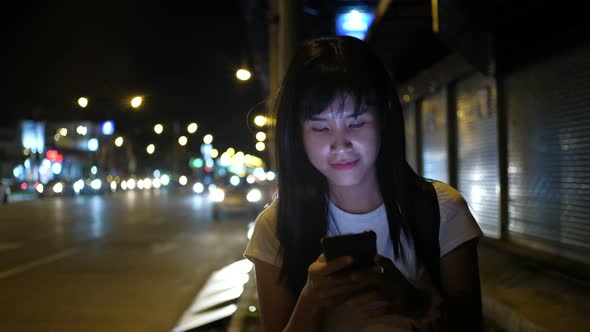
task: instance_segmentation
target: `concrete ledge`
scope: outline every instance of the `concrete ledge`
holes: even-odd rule
[[[544,332],[559,331],[578,332],[587,331],[590,323],[590,284],[570,277],[548,267],[487,245],[482,243],[479,252],[479,257],[483,312],[485,320],[491,327],[485,331],[528,332]],[[238,302],[238,309],[232,317],[227,332],[246,332],[259,330],[258,313],[249,311],[250,306],[258,307],[257,293],[254,270],[252,270],[243,295]]]
[[[253,312],[250,311],[250,306],[254,306],[258,311],[258,303],[257,290],[254,267],[249,273],[249,281],[245,284],[244,291],[237,303],[238,308],[232,316],[228,325],[227,332],[234,332],[257,331],[259,330],[257,315],[258,316],[257,311]],[[252,318],[253,314],[255,317],[254,321]]]
[[[479,259],[483,309],[484,316],[501,328],[509,332],[542,331],[557,331],[580,332],[587,331],[590,323],[590,284],[563,274],[545,265],[482,243],[479,248]]]
[[[515,311],[508,306],[503,304],[491,297],[484,295],[482,297],[483,314],[486,320],[492,322],[501,329],[511,332],[545,332],[545,330],[537,326],[523,317],[517,315]]]

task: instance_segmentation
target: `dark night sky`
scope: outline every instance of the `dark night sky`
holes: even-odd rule
[[[3,49],[1,57],[4,69],[3,116],[9,125],[20,119],[32,117],[33,110],[38,110],[41,121],[52,117],[69,118],[69,114],[76,111],[75,102],[78,96],[88,96],[95,109],[88,110],[100,115],[108,110],[119,109],[112,117],[116,119],[125,100],[133,94],[145,95],[145,108],[141,115],[134,115],[133,126],[153,126],[156,120],[198,121],[201,135],[206,131],[213,133],[221,145],[236,144],[238,148],[253,151],[253,137],[246,127],[246,116],[249,109],[264,99],[260,83],[254,79],[246,83],[235,80],[235,70],[243,64],[249,64],[247,44],[248,36],[239,5],[237,1],[164,1],[152,3],[143,1],[53,2],[30,5],[17,4],[14,10],[4,10],[1,24]]]

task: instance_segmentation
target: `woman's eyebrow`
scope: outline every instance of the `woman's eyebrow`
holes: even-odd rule
[[[310,121],[326,121],[328,120],[324,117],[322,117],[318,115],[312,115],[309,120]]]

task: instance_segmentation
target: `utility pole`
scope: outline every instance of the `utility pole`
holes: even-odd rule
[[[301,1],[295,0],[271,0],[269,3],[269,22],[268,26],[269,36],[269,70],[270,86],[269,97],[267,103],[267,115],[271,114],[276,101],[276,97],[282,81],[290,63],[301,41],[302,31],[302,8]],[[271,169],[276,171],[275,148],[275,139],[273,131],[271,130],[267,132],[267,148]],[[274,118],[267,116],[272,122],[266,126],[274,126]]]

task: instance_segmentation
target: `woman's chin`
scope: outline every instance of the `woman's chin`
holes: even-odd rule
[[[350,177],[330,177],[332,178],[328,178],[328,181],[331,186],[338,187],[350,187],[358,185],[360,181],[359,180],[358,178]]]

